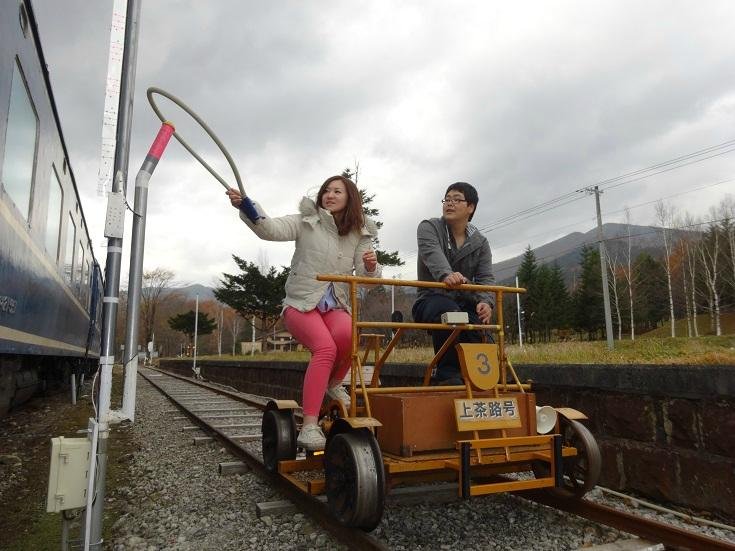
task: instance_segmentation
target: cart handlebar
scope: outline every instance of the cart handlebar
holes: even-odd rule
[[[490,285],[466,284],[451,286],[442,282],[434,282],[414,280],[404,280],[381,278],[327,274],[320,274],[315,278],[319,281],[323,281],[347,283],[353,283],[361,285],[377,285],[404,286],[428,288],[436,288],[465,291],[484,292],[519,293],[526,293],[526,288]]]

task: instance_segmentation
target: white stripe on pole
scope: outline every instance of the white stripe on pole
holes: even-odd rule
[[[97,191],[98,195],[103,195],[111,190],[113,168],[116,144],[117,119],[120,91],[120,87],[127,9],[127,0],[114,0],[110,33],[110,41],[103,118],[101,152]]]

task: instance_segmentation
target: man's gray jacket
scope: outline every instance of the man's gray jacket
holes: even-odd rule
[[[493,285],[495,281],[492,271],[492,256],[488,241],[475,226],[467,224],[467,237],[462,247],[458,249],[448,227],[443,218],[434,218],[421,221],[417,230],[418,254],[418,279],[422,281],[441,281],[452,272],[459,272],[467,278],[471,284]],[[495,293],[482,293],[439,289],[419,288],[418,299],[429,293],[448,293],[457,303],[474,304],[485,301],[495,309]]]

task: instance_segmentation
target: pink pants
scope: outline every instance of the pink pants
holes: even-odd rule
[[[316,309],[306,312],[302,312],[292,307],[287,307],[283,314],[284,324],[293,337],[310,350],[312,354],[304,379],[303,392],[303,415],[318,415],[328,384],[340,382],[345,376],[350,366],[351,342],[351,315],[343,310],[333,310],[323,313]]]

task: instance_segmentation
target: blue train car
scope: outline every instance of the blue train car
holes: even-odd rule
[[[63,136],[31,4],[28,0],[0,1],[0,416],[41,388],[62,381],[67,382],[71,373],[78,374],[97,364],[100,347],[101,296],[103,291],[102,272],[94,256],[85,219]]]

